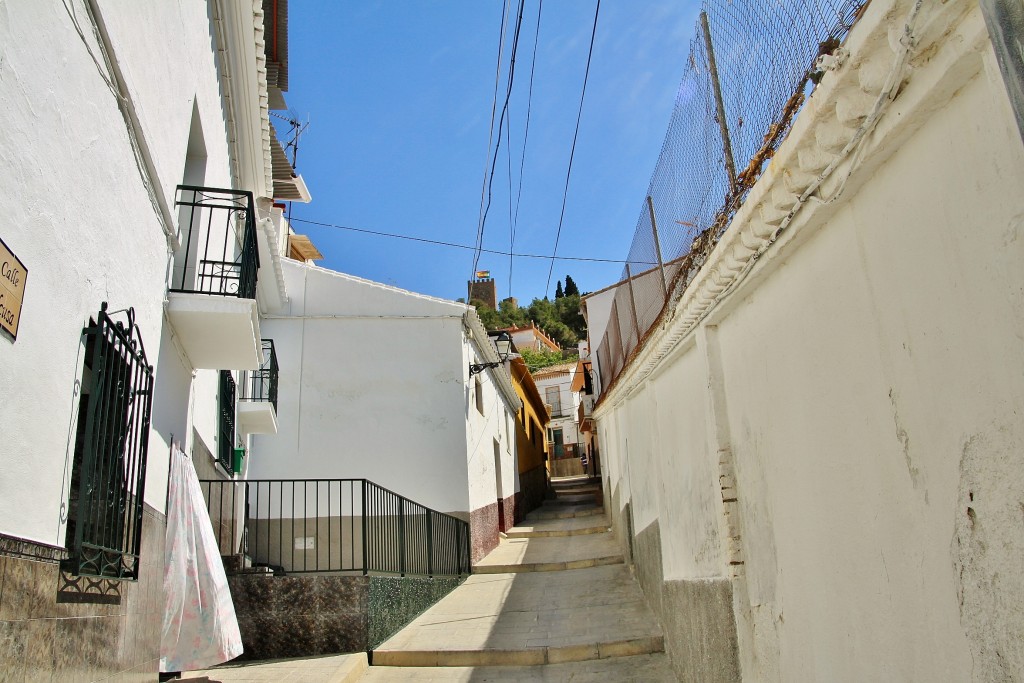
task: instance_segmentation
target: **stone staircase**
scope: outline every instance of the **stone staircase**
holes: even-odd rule
[[[473,681],[675,681],[665,653],[661,629],[624,561],[600,504],[600,487],[593,479],[575,478],[553,481],[552,494],[543,506],[506,534],[496,549],[478,563],[467,581],[374,651],[370,668],[358,679],[367,683],[416,680]]]

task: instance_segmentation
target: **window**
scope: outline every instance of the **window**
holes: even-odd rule
[[[218,460],[229,474],[234,474],[234,466],[233,457],[234,453],[235,431],[236,384],[230,371],[222,370],[220,374],[219,402],[218,439]]]
[[[67,545],[71,554],[64,567],[73,574],[107,578],[137,580],[142,526],[144,490],[152,397],[153,373],[135,323],[133,309],[126,310],[127,324],[111,319],[104,301],[98,316],[83,330],[86,346],[68,513]]]
[[[545,400],[547,404],[551,406],[551,417],[560,416],[561,414],[560,392],[559,387],[545,387]]]
[[[482,415],[484,414],[484,409],[483,386],[480,378],[477,376],[475,380],[475,401],[478,412]]]

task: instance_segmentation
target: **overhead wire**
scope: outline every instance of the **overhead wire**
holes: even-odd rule
[[[487,160],[490,154],[494,131],[494,122],[500,82],[501,66],[503,59],[506,24],[510,0],[504,0],[503,5],[499,37],[499,47],[496,67],[495,84],[490,123],[488,143],[483,172],[480,207],[476,240],[477,249],[482,246],[485,197],[488,185]],[[474,280],[479,258],[478,252],[474,257],[472,276]]]
[[[477,250],[475,246],[468,245],[426,238],[341,225],[301,218],[293,218],[291,222],[302,223],[328,228],[348,231],[377,236],[386,237],[467,250]],[[609,263],[626,263],[626,260],[588,257],[556,256],[556,260]],[[551,259],[552,256],[545,254],[514,253],[513,256],[518,258]],[[506,251],[481,248],[480,250],[484,253],[507,255]],[[656,262],[634,261],[629,262],[644,265],[657,266]]]
[[[509,276],[509,296],[512,292],[512,253],[514,249],[523,182],[525,162],[532,108],[532,95],[535,72],[537,50],[542,12],[543,0],[539,0],[531,62],[531,67],[527,98],[527,107],[522,150],[521,155],[514,215],[511,221],[511,233],[509,253],[510,257]]]
[[[597,0],[594,17],[591,37],[576,123],[567,170],[565,185],[559,221],[556,233],[555,243],[552,252],[547,281],[544,292],[546,296],[549,289],[564,219],[567,197],[573,162],[589,75],[601,1]]]
[[[514,82],[515,62],[525,0],[519,0],[517,20],[510,52],[510,59],[505,98],[501,114],[498,120],[498,134],[494,149],[489,176],[485,183],[486,191],[486,204],[479,223],[477,237],[477,251],[474,257],[474,263],[473,267],[474,277],[478,267],[486,221],[492,201],[493,193],[493,181],[498,156],[501,144],[501,136],[503,131]]]

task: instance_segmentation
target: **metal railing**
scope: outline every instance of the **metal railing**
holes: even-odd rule
[[[231,372],[226,370],[220,370],[218,404],[218,460],[228,473],[234,473],[233,458],[235,435],[236,385]]]
[[[279,372],[277,356],[273,340],[269,339],[262,339],[262,347],[264,360],[259,369],[250,371],[246,379],[242,384],[240,401],[269,402],[277,409],[278,393],[278,378]]]
[[[171,290],[175,292],[196,293],[254,299],[256,294],[259,257],[256,241],[254,200],[251,192],[185,185],[178,185],[176,204],[179,210],[179,239],[181,245],[176,255]]]
[[[228,572],[262,570],[276,574],[345,572],[423,576],[459,576],[471,573],[469,523],[426,507],[364,479],[301,479],[297,480],[202,480],[201,484],[222,555],[246,558],[244,562],[226,562]]]

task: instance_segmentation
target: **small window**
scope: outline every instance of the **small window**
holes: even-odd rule
[[[235,415],[236,411],[236,385],[231,371],[221,370],[218,399],[219,406],[218,433],[218,460],[228,474],[234,474]]]
[[[475,401],[478,412],[483,416],[484,413],[483,385],[478,375],[475,380]]]
[[[547,404],[551,406],[551,416],[556,417],[561,415],[561,411],[560,392],[559,387],[545,387],[545,400]]]
[[[71,555],[64,567],[73,574],[116,579],[137,580],[142,529],[144,489],[152,398],[153,370],[147,359],[132,309],[126,310],[127,323],[111,319],[104,301],[98,315],[83,331],[86,347],[68,513],[67,545]]]

